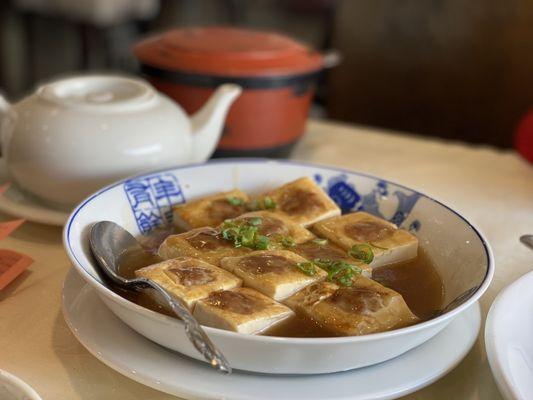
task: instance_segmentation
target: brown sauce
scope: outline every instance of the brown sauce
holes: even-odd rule
[[[384,304],[382,294],[378,291],[360,288],[340,288],[330,297],[326,300],[343,310],[349,313],[354,312],[363,312],[367,310],[371,312],[377,312]]]
[[[214,281],[215,279],[211,270],[204,268],[192,266],[184,266],[182,267],[174,267],[168,268],[165,272],[168,277],[176,283],[187,287],[192,286],[199,285],[203,285]]]
[[[219,248],[232,246],[231,242],[224,239],[218,235],[214,235],[209,233],[197,233],[189,237],[185,237],[185,239],[191,246],[197,250],[215,250]]]
[[[258,230],[261,235],[269,236],[276,235],[284,235],[288,234],[288,229],[283,223],[283,222],[277,219],[266,217],[262,216],[264,217],[260,217],[262,220],[260,225],[258,225]]]
[[[372,278],[378,282],[398,292],[402,295],[410,309],[423,321],[431,318],[441,309],[444,294],[442,282],[432,262],[420,247],[417,259],[374,269]],[[268,336],[293,337],[330,337],[335,335],[321,327],[314,321],[308,318],[298,315],[281,322],[263,333]],[[119,272],[126,277],[134,277],[134,270],[162,261],[155,255],[124,254],[121,258]],[[127,299],[151,310],[172,316],[172,312],[156,300],[150,291],[135,292],[122,290],[116,287],[116,292]],[[244,305],[242,311],[251,310],[252,305]],[[226,300],[225,304],[233,304],[233,302]]]
[[[248,315],[261,310],[265,308],[265,305],[263,301],[257,298],[239,292],[231,291],[219,291],[213,293],[205,299],[206,303],[218,308],[243,315]]]
[[[341,250],[331,246],[327,244],[322,245],[318,244],[313,241],[309,241],[304,243],[296,245],[292,250],[303,257],[309,260],[320,259],[325,259],[335,261],[346,259],[347,257],[346,253]]]
[[[394,232],[394,228],[388,225],[376,221],[364,220],[349,224],[344,227],[344,231],[348,236],[357,241],[362,242],[369,242],[381,240],[385,239],[391,236]]]
[[[291,337],[327,337],[338,336],[321,327],[318,323],[311,319],[301,315],[296,315],[277,324],[263,332],[262,334],[266,336]]]
[[[212,202],[209,207],[207,211],[209,217],[214,221],[216,221],[215,225],[224,221],[224,220],[234,218],[246,212],[247,211],[245,205],[234,205],[230,203],[227,199],[220,199]]]
[[[388,266],[385,266],[374,269],[372,278],[383,285],[396,291],[402,295],[410,309],[422,320],[426,320],[432,317],[441,309],[444,295],[444,288],[441,280],[432,262],[424,251],[419,248],[419,253],[417,258],[413,260]]]
[[[281,274],[294,267],[294,263],[286,258],[278,255],[271,255],[266,254],[262,255],[253,255],[245,257],[239,262],[239,266],[248,272],[257,275],[261,275],[267,273],[272,273]]]
[[[299,215],[314,211],[321,210],[323,205],[316,193],[315,193],[300,189],[296,189],[284,194],[280,201],[280,209],[286,213],[292,215]]]

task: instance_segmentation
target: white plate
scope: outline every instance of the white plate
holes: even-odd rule
[[[488,358],[493,375],[502,394],[507,400],[522,399],[533,399],[533,271],[523,276],[503,290],[497,297],[491,307],[487,318],[485,330],[485,341]]]
[[[29,221],[50,225],[59,226],[63,226],[68,218],[70,211],[66,210],[60,210],[52,208],[48,204],[43,204],[40,200],[21,191],[15,184],[11,184],[5,192],[0,195],[0,211],[4,212],[11,215],[19,218],[23,218]],[[6,166],[4,160],[0,159],[0,185],[8,182]]]
[[[221,375],[203,363],[186,357],[153,343],[137,333],[122,322],[104,305],[94,290],[72,269],[68,274],[63,287],[62,303],[65,320],[75,336],[91,353],[108,366],[136,381],[161,391],[189,399],[267,400],[276,399],[306,400],[389,399],[408,394],[428,385],[441,377],[455,367],[463,358],[474,344],[480,328],[480,311],[477,302],[456,318],[440,333],[418,347],[390,361],[369,367],[340,373],[300,376],[254,374],[234,371],[230,376]]]
[[[42,400],[38,394],[33,388],[16,376],[11,374],[6,371],[0,369],[0,400]]]

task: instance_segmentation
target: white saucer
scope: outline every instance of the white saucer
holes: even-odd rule
[[[63,311],[66,322],[77,339],[96,357],[111,368],[136,381],[161,391],[189,399],[269,400],[274,399],[308,400],[389,399],[408,394],[428,385],[443,376],[457,365],[473,346],[480,328],[480,309],[477,303],[458,317],[439,334],[420,346],[388,362],[352,371],[321,375],[298,376],[253,374],[235,371],[231,376],[224,376],[211,369],[204,363],[190,359],[160,346],[138,334],[123,323],[102,303],[96,293],[71,269],[64,283],[62,299]]]
[[[533,272],[529,272],[503,290],[497,297],[491,307],[486,321],[485,334],[485,344],[489,362],[493,375],[500,390],[505,399],[509,400],[522,399],[533,399]]]
[[[15,184],[11,184],[5,192],[0,195],[0,211],[4,212],[13,216],[31,221],[49,225],[63,226],[68,218],[70,211],[54,209],[35,198],[21,191]],[[4,160],[0,159],[0,185],[8,181],[7,176],[7,172]]]

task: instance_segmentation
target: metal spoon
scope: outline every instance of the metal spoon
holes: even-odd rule
[[[180,300],[171,295],[161,286],[152,280],[139,278],[127,279],[120,275],[118,271],[118,261],[123,254],[130,254],[147,255],[145,251],[131,234],[116,223],[103,221],[93,225],[90,232],[90,247],[102,271],[117,285],[123,288],[133,290],[151,288],[159,292],[174,312],[185,323],[185,331],[189,339],[195,347],[214,368],[224,373],[231,374],[231,368],[228,362],[221,352],[217,349],[188,309]]]
[[[520,241],[525,245],[531,249],[533,249],[533,235],[531,234],[526,234],[528,235],[523,235],[520,237]]]

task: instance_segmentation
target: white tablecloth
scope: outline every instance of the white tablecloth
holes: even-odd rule
[[[416,188],[445,202],[460,211],[484,232],[493,248],[496,261],[496,271],[493,283],[481,301],[482,312],[485,317],[494,298],[501,289],[520,276],[533,269],[533,253],[518,242],[520,234],[533,233],[533,168],[512,151],[501,151],[490,148],[434,140],[359,127],[322,122],[310,121],[306,135],[296,148],[292,158],[299,160],[339,166],[373,174]],[[36,260],[29,270],[0,293],[0,367],[17,375],[34,387],[46,400],[71,399],[157,400],[174,398],[141,385],[124,377],[102,364],[85,350],[68,330],[60,311],[60,297],[62,282],[70,266],[62,247],[60,229],[31,223],[27,223],[10,237],[0,243],[0,247],[9,248],[26,253]],[[459,366],[445,377],[428,387],[411,395],[406,399],[465,399],[488,400],[501,398],[491,376],[484,350],[483,330],[476,345]],[[0,216],[4,221],[9,216]]]

